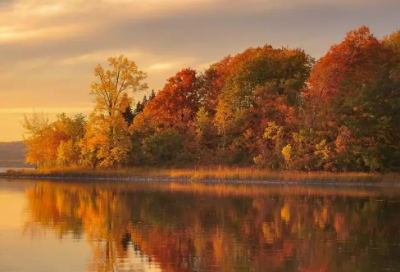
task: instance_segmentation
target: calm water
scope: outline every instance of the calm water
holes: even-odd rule
[[[8,181],[0,180],[0,271],[76,272],[83,271],[289,271],[312,272],[400,271],[400,194],[394,190],[371,188],[350,188],[262,187],[217,185],[213,186],[194,184],[189,185],[173,184],[114,184]]]

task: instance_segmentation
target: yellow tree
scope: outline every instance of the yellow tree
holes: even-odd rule
[[[28,117],[29,116],[25,115],[23,120],[22,125],[25,131],[24,136],[24,142],[27,148],[26,162],[34,165],[38,167],[43,167],[48,158],[48,151],[49,143],[48,138],[50,130],[51,130],[49,121],[47,117],[43,114],[38,113],[34,112],[32,116]]]
[[[135,63],[122,55],[121,56],[108,58],[109,70],[105,70],[100,64],[95,67],[94,74],[97,79],[91,86],[91,94],[95,96],[96,102],[96,106],[95,110],[101,113],[105,113],[111,116],[119,115],[121,112],[121,107],[124,111],[126,108],[126,95],[128,91],[133,91],[133,92],[146,89],[148,85],[141,82],[146,78],[146,73],[140,71]]]
[[[65,167],[73,166],[78,164],[79,159],[81,152],[78,144],[85,134],[85,130],[86,122],[85,116],[81,114],[76,115],[74,118],[69,118],[64,114],[60,114],[57,121],[53,125],[55,132],[56,139],[58,139],[57,158],[57,165]]]
[[[118,57],[112,57],[108,59],[109,69],[105,70],[100,64],[94,69],[94,74],[97,79],[92,85],[90,94],[95,95],[96,104],[93,112],[90,117],[86,130],[88,130],[81,144],[83,151],[83,161],[85,164],[93,167],[98,166],[108,168],[124,162],[130,149],[130,143],[128,127],[122,115],[126,108],[132,103],[132,99],[128,95],[129,91],[134,92],[146,89],[147,85],[141,82],[147,77],[145,73],[139,70],[135,63],[122,55]]]
[[[53,167],[57,165],[62,166],[71,166],[77,162],[80,154],[80,150],[77,144],[83,136],[85,132],[85,125],[86,123],[84,115],[79,114],[72,118],[67,117],[64,113],[57,116],[57,121],[50,123],[49,119],[42,114],[34,113],[31,117],[26,116],[22,124],[25,130],[25,141],[28,151],[26,158],[27,162],[35,165],[40,168],[47,167]]]

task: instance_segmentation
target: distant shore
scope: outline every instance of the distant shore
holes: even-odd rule
[[[389,174],[367,173],[340,173],[318,172],[294,172],[286,171],[276,172],[264,170],[248,168],[216,168],[214,169],[130,169],[106,170],[74,170],[70,169],[34,170],[8,170],[0,174],[0,179],[48,180],[61,181],[84,181],[143,182],[180,182],[185,183],[194,182],[216,184],[228,184],[289,185],[344,186],[391,186],[400,187],[400,174],[395,173]]]

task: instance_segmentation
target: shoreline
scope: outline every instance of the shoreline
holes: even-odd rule
[[[16,174],[0,173],[0,179],[13,180],[36,180],[59,181],[97,182],[131,182],[170,183],[182,183],[186,184],[190,183],[213,184],[247,185],[255,185],[308,186],[337,187],[387,187],[400,188],[400,183],[396,182],[378,181],[364,180],[366,181],[349,181],[314,179],[302,179],[298,180],[292,179],[281,179],[277,178],[273,179],[257,179],[227,178],[223,179],[214,177],[196,178],[186,176],[184,177],[133,175],[120,176],[116,175],[88,175],[84,176],[80,175],[44,174]]]

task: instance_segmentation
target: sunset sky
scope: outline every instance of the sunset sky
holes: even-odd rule
[[[72,114],[82,112],[86,114],[92,110],[93,102],[89,95],[90,83],[94,80],[93,69],[97,63],[104,63],[107,57],[122,54],[135,61],[140,69],[148,73],[149,90],[161,88],[166,79],[185,67],[191,67],[200,71],[229,54],[236,54],[251,46],[260,46],[267,43],[276,46],[301,47],[314,57],[319,58],[328,50],[331,44],[340,42],[348,31],[366,24],[378,38],[400,28],[400,1],[394,0],[184,0],[0,0],[0,141],[21,140],[23,132],[20,122],[24,113],[47,112],[50,118],[61,112]],[[143,92],[134,96],[140,98],[147,93]]]

